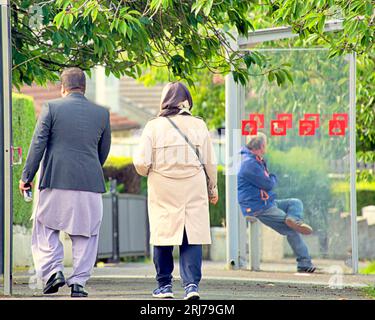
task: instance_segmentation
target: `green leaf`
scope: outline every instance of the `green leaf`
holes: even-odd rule
[[[97,18],[98,14],[98,8],[96,7],[92,10],[91,14],[92,20],[94,23]]]
[[[285,81],[285,75],[279,70],[280,71],[276,71],[275,74],[277,82],[277,83],[280,87]]]
[[[112,21],[110,27],[110,31],[113,31],[114,28],[116,28],[116,19]]]
[[[244,61],[248,69],[253,63],[254,65],[255,61],[251,54],[246,53],[244,56]]]
[[[262,67],[264,63],[264,58],[257,52],[252,52],[250,53],[253,59],[258,66]]]
[[[268,78],[269,82],[273,82],[275,78],[275,75],[273,71],[270,71],[268,74]]]
[[[208,0],[206,4],[203,9],[203,12],[205,16],[208,16],[210,13],[212,8],[213,2],[213,0]]]
[[[281,69],[282,72],[286,77],[288,79],[290,83],[294,83],[293,77],[292,76],[289,70],[285,69]]]
[[[165,9],[172,5],[173,1],[174,0],[152,0],[150,4],[150,6],[151,10],[155,12],[158,11],[162,6]]]
[[[60,28],[64,21],[65,15],[65,11],[62,11],[60,12],[55,16],[54,21],[53,21],[55,25],[56,25],[58,29]]]
[[[64,21],[64,27],[65,29],[69,29],[69,28],[72,23],[74,18],[73,14],[67,14],[66,16],[65,14]]]
[[[194,12],[195,14],[196,17],[204,5],[205,4],[205,0],[196,0],[196,2],[192,5],[191,12]]]
[[[121,33],[125,36],[127,35],[127,31],[129,27],[128,26],[125,21],[121,21],[119,24],[119,29]]]
[[[324,31],[325,21],[326,19],[324,15],[323,14],[319,21],[318,25],[317,29],[318,27],[318,32],[322,34]]]

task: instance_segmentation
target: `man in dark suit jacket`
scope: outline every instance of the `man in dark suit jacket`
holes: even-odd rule
[[[32,238],[32,250],[36,271],[45,284],[43,292],[48,294],[57,292],[66,282],[71,289],[71,297],[84,297],[88,295],[84,287],[91,274],[96,259],[98,244],[98,235],[103,213],[101,193],[105,193],[105,185],[102,167],[109,153],[111,141],[110,119],[108,110],[91,102],[84,96],[86,84],[84,72],[78,68],[69,68],[64,70],[61,76],[61,90],[62,98],[49,101],[44,104],[37,123],[19,186],[21,193],[30,187],[42,161],[39,186],[40,192],[34,222]],[[66,281],[63,272],[63,247],[58,237],[61,230],[70,235],[73,248],[73,273]]]

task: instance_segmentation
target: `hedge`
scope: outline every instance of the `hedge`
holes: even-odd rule
[[[32,212],[32,203],[25,202],[19,193],[18,186],[18,182],[21,177],[24,164],[32,137],[36,121],[34,105],[32,97],[20,94],[13,93],[12,98],[12,117],[13,139],[13,145],[16,147],[22,147],[23,153],[23,161],[22,165],[13,166],[12,174],[13,182],[13,223],[30,227],[31,223],[30,219]]]
[[[375,205],[375,181],[370,182],[361,182],[356,182],[357,208],[357,215],[361,215],[362,208],[371,205]],[[346,206],[349,207],[349,182],[335,182],[332,188],[334,193],[338,194],[342,194],[345,198],[346,202]]]
[[[132,163],[132,157],[122,157],[110,156],[107,160],[103,167],[104,175],[107,181],[107,191],[108,189],[108,182],[110,178],[117,180],[117,191],[121,193],[126,193],[139,194],[141,190],[140,181],[141,177],[137,174],[134,166]]]

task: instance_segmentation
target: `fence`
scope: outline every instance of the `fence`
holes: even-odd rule
[[[103,219],[101,225],[98,252],[98,258],[108,258],[115,262],[119,262],[121,257],[132,256],[149,256],[149,235],[147,207],[147,199],[145,196],[130,194],[119,194],[113,192],[103,195]]]

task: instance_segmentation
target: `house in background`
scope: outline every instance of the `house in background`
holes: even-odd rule
[[[110,117],[112,130],[114,134],[125,135],[130,134],[131,130],[140,128],[140,123],[133,121],[124,116],[122,116],[116,112],[118,105],[114,104],[113,94],[108,94],[108,99],[112,98],[112,100],[105,101],[101,101],[95,97],[95,92],[89,82],[85,96],[90,100],[104,106],[110,110]],[[23,86],[20,91],[22,93],[33,97],[35,106],[36,115],[38,116],[42,107],[42,104],[46,101],[54,99],[61,97],[59,84],[50,84],[45,87],[38,86],[33,84],[32,86]]]
[[[111,153],[120,156],[133,156],[136,147],[137,147],[142,129],[147,122],[152,118],[156,116],[159,111],[161,94],[164,84],[159,84],[152,87],[147,87],[133,78],[125,77],[118,79],[112,75],[106,77],[104,67],[95,67],[91,73],[91,78],[87,76],[87,82],[86,95],[89,99],[107,107],[120,118],[137,123],[138,127],[133,130],[128,131],[127,134],[113,130],[113,137]]]
[[[129,119],[138,123],[143,126],[153,117],[158,113],[163,84],[158,84],[151,87],[147,87],[141,83],[134,79],[126,76],[118,79],[112,75],[106,77],[104,67],[95,67],[91,73],[91,78],[87,77],[87,85],[86,96],[93,101],[95,101],[99,104],[107,106],[114,112]]]

